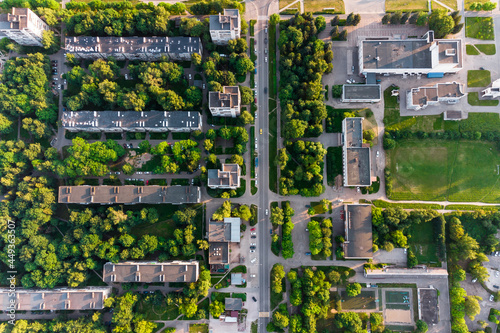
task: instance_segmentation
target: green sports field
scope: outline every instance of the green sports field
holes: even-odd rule
[[[395,149],[387,151],[388,155],[387,163],[393,177],[393,193],[390,199],[401,200],[434,200],[500,202],[500,178],[498,174],[500,166],[500,154],[492,143],[477,141],[456,141],[434,140],[429,139],[416,141],[400,141]]]

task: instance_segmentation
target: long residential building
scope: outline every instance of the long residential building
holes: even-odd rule
[[[104,308],[104,301],[111,293],[112,287],[93,287],[75,288],[63,287],[52,289],[30,289],[16,288],[14,292],[9,288],[0,288],[0,302],[3,306],[2,311],[7,311],[7,307],[11,304],[15,310],[24,311],[52,310],[99,310]]]
[[[373,255],[372,224],[372,214],[371,205],[344,205],[345,219],[344,223],[345,241],[342,245],[345,256],[346,259],[372,259]]]
[[[103,268],[103,282],[117,282],[121,283],[130,282],[141,282],[145,283],[166,282],[197,282],[199,275],[199,265],[198,261],[148,262],[133,261],[133,262],[106,263]]]
[[[342,123],[343,133],[343,183],[345,187],[356,186],[370,186],[372,181],[371,176],[371,160],[369,144],[363,144],[363,117],[349,117],[344,119]]]
[[[192,111],[145,111],[141,112],[133,111],[69,111],[63,113],[61,121],[63,129],[74,132],[80,131],[93,132],[170,132],[188,132],[202,129],[201,113]]]
[[[42,42],[43,32],[48,30],[51,28],[47,24],[28,8],[11,8],[11,13],[4,14],[0,14],[0,33],[13,40],[21,45],[32,46],[43,46]]]
[[[133,185],[117,186],[109,186],[105,185],[97,186],[82,185],[80,186],[59,186],[58,203],[77,204],[100,204],[104,205],[111,204],[158,204],[165,203],[176,204],[199,203],[201,199],[201,194],[200,187],[194,186],[159,186],[155,185],[147,186],[137,186]]]
[[[227,45],[230,40],[236,39],[240,38],[240,34],[241,30],[240,25],[240,15],[238,9],[224,9],[224,13],[216,15],[211,15],[209,21],[209,29],[212,40],[214,44],[221,45]]]
[[[427,75],[430,77],[441,77],[445,74],[449,74],[456,73],[462,69],[463,57],[463,48],[461,40],[443,39],[434,39],[434,31],[429,31],[421,38],[397,39],[391,39],[390,37],[370,38],[360,39],[358,46],[358,51],[359,73],[366,76],[371,73],[382,75],[400,74],[404,76],[409,75]]]
[[[191,60],[192,54],[196,53],[202,55],[202,44],[199,37],[102,37],[81,36],[77,37],[66,37],[66,52],[73,54],[78,58],[89,59],[93,59],[113,57],[119,60],[134,60],[153,61],[165,56],[172,60],[178,60],[180,61]]]

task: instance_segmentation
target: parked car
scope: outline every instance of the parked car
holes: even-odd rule
[[[264,41],[265,43],[266,45],[268,43],[268,39],[266,37]]]
[[[252,243],[249,245],[253,246],[256,246],[256,243]]]
[[[256,298],[252,296],[252,300],[255,302],[257,302],[257,299]]]
[[[268,31],[267,27],[265,27],[265,28],[265,32],[267,35]]]
[[[311,256],[311,252],[307,252],[305,253],[307,256]]]
[[[495,272],[495,277],[499,277],[500,276],[500,272],[498,271]]]
[[[473,278],[475,279],[472,279],[472,283],[473,283],[477,282],[477,278]]]
[[[205,83],[203,83],[202,88],[203,90],[207,88],[206,87]]]
[[[254,250],[250,250],[250,253],[254,253],[256,251]]]
[[[249,230],[254,231],[257,229],[254,227]]]
[[[490,295],[489,301],[493,301],[494,299],[494,295]]]
[[[251,235],[256,235],[256,232],[251,232]],[[253,229],[255,229],[254,227]]]
[[[270,230],[270,234],[272,235],[272,227]]]
[[[252,250],[255,250],[256,248],[256,246],[250,246],[251,251]]]
[[[500,287],[496,285],[493,285],[493,287],[499,289]]]
[[[309,229],[307,228],[304,230],[307,232],[309,232]]]
[[[345,215],[344,210],[341,210],[340,216],[342,220],[345,220],[345,217],[344,219]]]
[[[379,151],[378,152],[377,150],[376,155],[378,158],[380,154],[379,155]]]
[[[251,236],[252,239],[256,239],[258,237],[254,235]]]

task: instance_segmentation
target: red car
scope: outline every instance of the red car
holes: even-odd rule
[[[343,221],[345,219],[345,215],[344,210],[342,210],[340,216]]]
[[[251,228],[251,231],[255,231],[256,230],[255,226],[254,228]]]

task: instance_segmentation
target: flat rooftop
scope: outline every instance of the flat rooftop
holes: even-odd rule
[[[195,53],[201,54],[201,41],[199,37],[108,37],[77,36],[79,37],[66,37],[65,39],[67,52],[74,53],[89,53],[87,54],[98,53],[110,54],[117,53],[138,54],[147,53],[155,53],[159,54],[164,53],[174,54]]]
[[[242,299],[238,298],[225,298],[225,310],[230,311],[241,311],[242,309]]]
[[[174,204],[197,203],[200,201],[200,188],[195,186],[136,186],[132,185],[118,186],[95,186],[84,185],[80,186],[59,186],[58,203],[91,204],[113,204],[117,203],[130,204],[151,204],[170,203]]]
[[[44,289],[27,289],[17,288],[13,298],[9,298],[10,288],[0,288],[0,303],[4,306],[1,310],[5,310],[12,299],[16,299],[16,309],[22,311],[55,310],[81,310],[102,309],[104,300],[111,294],[111,287],[90,287],[74,289],[66,288]]]
[[[431,44],[424,40],[363,40],[363,58],[364,68],[371,69],[386,69],[423,68],[432,68],[432,57],[429,49]]]
[[[412,96],[412,104],[422,106],[426,105],[430,102],[438,102],[441,100],[452,98],[459,98],[464,96],[464,93],[462,91],[462,85],[458,83],[454,82],[452,83],[439,83],[433,86],[425,86],[416,88],[412,88],[411,92]]]
[[[210,15],[209,22],[209,30],[225,31],[229,31],[234,30],[238,28],[240,23],[239,20],[239,9],[224,9],[224,13],[216,15]]]
[[[111,130],[118,127],[134,129],[139,128],[159,128],[163,127],[185,129],[185,128],[194,130],[198,129],[201,123],[201,116],[199,112],[191,111],[175,111],[171,112],[163,111],[145,111],[141,112],[133,111],[69,111],[63,113],[61,121],[62,125],[65,129],[70,129],[75,127],[92,129],[97,127]]]
[[[345,258],[373,258],[372,227],[372,210],[371,205],[345,205],[346,215],[345,213],[346,222],[345,220],[346,241],[344,244],[344,248]]]
[[[241,172],[240,168],[238,164],[222,164],[222,170],[216,169],[210,169],[207,171],[208,181],[208,186],[229,187],[240,187],[240,178]]]
[[[240,242],[240,232],[241,218],[224,218],[224,221],[210,221],[209,226],[209,242]]]
[[[371,186],[370,148],[363,145],[363,118],[359,117],[352,117],[343,119],[344,145],[343,149],[344,167],[344,182],[345,186]]]
[[[209,245],[209,264],[224,264],[229,263],[229,246],[230,246],[228,242],[210,242]]]
[[[199,274],[199,263],[196,261],[175,261],[171,262],[135,262],[105,263],[103,270],[103,282],[143,282],[147,283],[160,282],[193,282],[197,281]]]
[[[223,86],[223,92],[213,91],[209,92],[209,106],[213,108],[234,108],[239,106],[239,96],[240,94],[238,86]]]
[[[360,100],[364,99],[369,100],[381,99],[381,88],[379,84],[347,84],[343,86],[343,95],[344,93],[343,99],[350,100]]]

